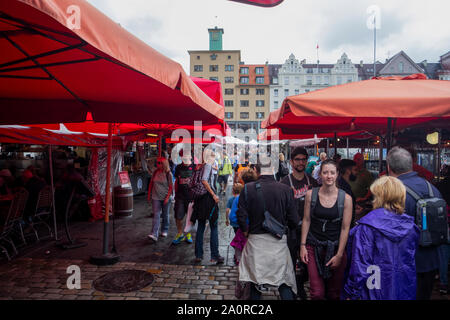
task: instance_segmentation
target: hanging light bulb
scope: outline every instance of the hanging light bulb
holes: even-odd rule
[[[438,144],[439,138],[439,134],[438,132],[434,132],[429,134],[426,136],[426,139],[428,143],[433,145]]]

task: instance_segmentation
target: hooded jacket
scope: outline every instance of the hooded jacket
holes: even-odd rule
[[[412,217],[406,214],[399,215],[382,208],[372,211],[358,221],[358,223],[350,232],[347,250],[349,264],[346,271],[345,282],[342,299],[360,300],[416,300],[416,277],[415,254],[419,238],[419,230]]]

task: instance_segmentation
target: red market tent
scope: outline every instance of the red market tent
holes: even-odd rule
[[[0,57],[0,124],[16,124],[78,122],[86,121],[88,111],[96,122],[160,123],[192,124],[194,120],[202,120],[204,124],[214,124],[224,116],[224,109],[203,93],[186,74],[180,65],[164,56],[138,39],[83,0],[2,0],[0,4],[0,47],[2,53]]]
[[[387,124],[389,119],[395,119],[395,129],[402,129],[431,121],[442,120],[448,125],[450,117],[450,81],[428,80],[421,73],[403,78],[397,77],[378,78],[336,86],[286,98],[281,108],[271,113],[261,126],[265,128],[279,128],[283,134],[321,133],[359,131],[367,131],[378,134],[386,132]]]
[[[195,120],[201,120],[204,125],[214,125],[224,118],[224,108],[212,100],[198,88],[186,74],[180,65],[166,57],[135,37],[84,0],[1,0],[0,5],[0,82],[0,124],[27,124],[85,122],[89,113],[95,122],[169,124],[192,125]],[[94,263],[113,263],[118,261],[108,253],[108,233],[110,193],[110,173],[107,174],[107,184],[103,256],[96,258]],[[108,127],[108,154],[112,147],[112,125]],[[110,172],[110,155],[108,161],[108,173]]]

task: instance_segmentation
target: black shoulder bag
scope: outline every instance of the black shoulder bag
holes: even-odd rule
[[[259,199],[263,204],[264,210],[264,215],[263,228],[267,231],[272,235],[278,239],[282,239],[283,236],[286,232],[286,227],[272,216],[266,209],[264,198],[262,194],[261,186],[260,183],[256,183],[256,187],[257,195]]]

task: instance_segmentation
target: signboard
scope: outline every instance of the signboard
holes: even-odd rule
[[[130,179],[128,173],[128,171],[121,171],[117,174],[119,174],[119,177],[121,185],[123,188],[127,187],[131,187],[131,184]]]

